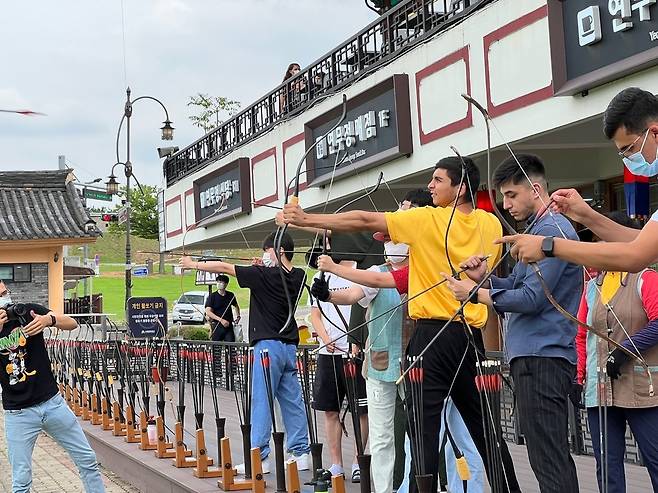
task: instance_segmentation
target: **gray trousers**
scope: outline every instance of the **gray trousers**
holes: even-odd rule
[[[568,437],[568,392],[573,381],[576,367],[563,358],[527,357],[520,357],[512,360],[510,368],[515,390],[517,410],[521,429],[525,438],[530,465],[538,481],[541,493],[578,493],[579,489],[575,465],[570,453]]]

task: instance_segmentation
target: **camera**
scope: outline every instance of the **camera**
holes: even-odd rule
[[[4,309],[7,315],[8,321],[18,321],[24,317],[28,315],[28,309],[26,305],[18,303],[14,304],[7,305]]]

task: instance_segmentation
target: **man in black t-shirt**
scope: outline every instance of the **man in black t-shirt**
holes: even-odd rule
[[[263,258],[251,266],[237,266],[219,261],[199,263],[188,257],[183,257],[180,262],[182,268],[227,274],[236,277],[239,285],[250,289],[249,322],[249,342],[254,351],[251,446],[260,448],[263,461],[263,472],[270,472],[270,462],[268,458],[272,424],[261,364],[261,351],[267,350],[269,355],[273,394],[280,406],[286,432],[286,447],[291,459],[297,461],[298,470],[307,470],[309,466],[309,448],[305,409],[297,373],[296,350],[299,339],[298,329],[294,315],[284,328],[289,316],[289,306],[283,286],[282,272],[294,304],[305,284],[306,275],[303,270],[292,266],[294,242],[288,234],[283,235],[281,243],[281,265],[278,269],[274,248],[274,232],[263,241]],[[237,465],[238,472],[244,472],[244,465]]]
[[[233,328],[233,324],[239,322],[240,317],[239,307],[234,293],[226,290],[230,278],[224,274],[217,275],[217,291],[213,292],[208,298],[205,305],[205,309],[206,315],[210,322],[210,330],[211,340],[216,341],[235,342],[235,338]],[[237,313],[234,320],[234,314],[233,307]]]
[[[0,376],[9,461],[12,467],[12,489],[14,493],[29,492],[32,482],[32,452],[40,432],[45,431],[69,453],[79,470],[85,491],[96,493],[105,491],[94,452],[91,448],[75,416],[59,393],[45,345],[43,330],[49,326],[68,331],[77,328],[77,322],[69,317],[57,314],[41,305],[31,303],[14,304],[5,283],[0,280]]]

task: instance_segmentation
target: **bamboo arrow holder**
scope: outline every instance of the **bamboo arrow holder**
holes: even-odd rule
[[[205,435],[203,429],[198,429],[196,432],[196,448],[197,454],[196,463],[196,467],[193,471],[193,476],[200,478],[208,478],[223,477],[223,470],[220,468],[210,468],[213,464],[213,459],[207,455],[207,451],[205,443]]]
[[[135,420],[134,422],[135,415],[133,407],[129,403],[126,409],[126,432],[125,441],[128,443],[138,443],[141,441],[139,436],[135,427]]]
[[[236,472],[233,466],[230,445],[230,439],[227,437],[223,437],[220,444],[221,450],[221,460],[223,465],[222,478],[218,480],[218,487],[225,491],[249,490],[253,488],[254,480],[243,480],[237,481],[235,480]],[[260,458],[260,450],[257,448],[251,450],[257,450],[258,466],[257,470],[262,480],[262,464]],[[252,472],[256,471],[254,463],[252,461]],[[256,478],[256,474],[252,474],[252,477]]]
[[[108,404],[108,399],[101,399],[101,414],[102,418],[101,429],[105,431],[110,431],[113,427],[110,421],[109,411]]]
[[[113,428],[112,432],[113,436],[126,436],[127,433],[125,424],[121,422],[121,415],[120,410],[119,403],[115,401],[112,405],[113,413]]]
[[[155,420],[156,424],[157,439],[157,443],[155,452],[155,456],[161,459],[174,458],[177,453],[173,450],[174,446],[171,442],[166,442],[165,433],[164,422],[162,416],[157,416]]]
[[[156,444],[151,444],[149,440],[147,430],[148,422],[148,418],[145,411],[140,412],[140,441],[139,448],[142,450],[156,450]]]
[[[286,463],[287,489],[287,493],[301,493],[301,487],[297,465],[297,463],[295,460],[291,460]]]
[[[67,403],[71,409],[73,408],[72,403],[72,395],[71,388],[69,384],[67,384],[65,388],[65,399]]]
[[[182,423],[176,421],[175,428],[175,455],[172,461],[173,467],[184,468],[195,467],[197,463],[197,459],[189,459],[192,455],[191,451],[185,448]]]

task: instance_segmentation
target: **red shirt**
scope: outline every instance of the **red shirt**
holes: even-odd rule
[[[400,294],[408,294],[409,269],[409,265],[398,270],[392,270],[391,273],[396,284],[396,288]]]

